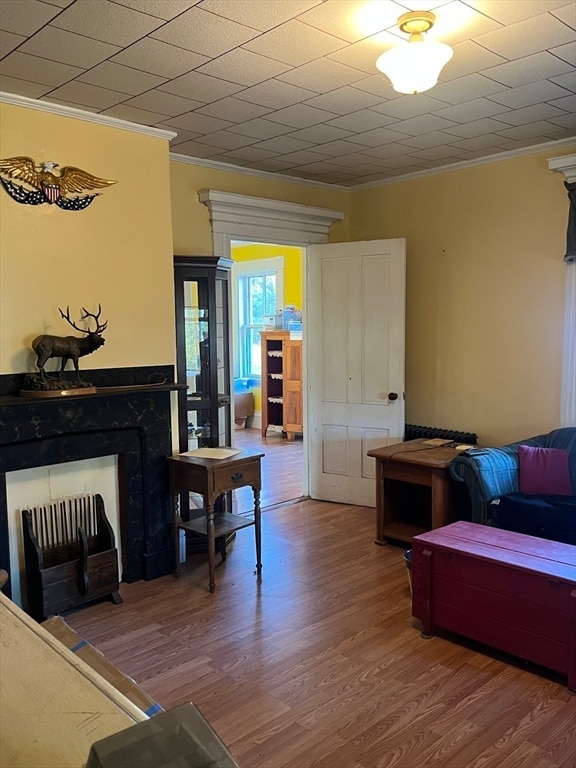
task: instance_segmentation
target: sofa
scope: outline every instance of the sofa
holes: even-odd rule
[[[466,483],[470,497],[472,522],[496,527],[542,538],[576,545],[576,427],[566,427],[500,447],[472,448],[458,455],[450,465],[450,475],[455,481]]]

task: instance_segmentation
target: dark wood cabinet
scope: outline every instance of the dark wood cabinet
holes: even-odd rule
[[[217,447],[231,444],[231,414],[229,336],[229,278],[232,260],[213,257],[174,256],[177,360],[177,383],[187,384],[187,389],[178,393],[179,451],[183,452],[202,447]]]

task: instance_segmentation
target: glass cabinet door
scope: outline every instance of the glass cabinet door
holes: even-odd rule
[[[207,257],[175,257],[175,286],[177,361],[177,382],[187,384],[187,391],[179,393],[179,447],[181,452],[202,447],[215,447],[229,445],[231,440],[228,310],[230,261]]]

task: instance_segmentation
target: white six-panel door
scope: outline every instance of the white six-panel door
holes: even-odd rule
[[[307,258],[306,346],[307,350],[307,435],[309,462],[309,487],[311,498],[367,506],[375,505],[375,482],[374,459],[366,456],[367,450],[401,441],[404,433],[404,324],[405,302],[405,239],[390,239],[308,247]]]

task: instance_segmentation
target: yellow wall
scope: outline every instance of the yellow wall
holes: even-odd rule
[[[302,310],[302,248],[293,246],[251,243],[244,245],[233,245],[232,250],[232,257],[234,261],[247,261],[280,257],[284,258],[284,293],[281,306],[293,305]]]
[[[569,147],[472,167],[372,189],[352,190],[350,197],[350,240],[404,237],[407,241],[406,356],[406,422],[477,432],[483,444],[501,444],[558,427],[565,279],[564,261],[568,204],[563,175],[549,171],[546,159],[570,153]]]
[[[265,178],[199,166],[195,166],[185,162],[172,161],[170,168],[171,176],[174,252],[179,255],[201,255],[213,253],[211,229],[208,208],[198,201],[198,192],[205,189],[227,192],[327,208],[347,213],[348,191],[339,189],[320,188],[310,185]],[[343,221],[331,226],[329,242],[344,242],[348,240],[348,228],[346,215]]]
[[[108,320],[104,346],[80,362],[83,369],[175,364],[175,342],[169,165],[169,146],[166,140],[12,105],[0,104],[0,157],[31,156],[37,163],[48,160],[78,167],[100,177],[117,180],[117,184],[106,189],[84,211],[65,211],[54,205],[29,206],[15,202],[0,188],[0,374],[37,370],[30,343],[37,334],[77,335],[59,315],[58,307],[70,306],[71,315],[78,322],[82,305],[94,312],[101,303],[103,320]],[[56,366],[54,361],[47,366],[51,371]]]
[[[547,158],[570,153],[569,147],[374,188],[349,191],[256,177],[169,160],[168,144],[162,139],[0,103],[0,158],[20,155],[81,167],[101,177],[119,180],[82,212],[68,212],[49,205],[34,207],[17,204],[0,189],[0,373],[32,371],[35,363],[29,345],[34,336],[45,331],[64,335],[69,331],[57,308],[69,304],[74,316],[82,305],[94,310],[100,302],[107,320],[106,345],[81,363],[86,367],[174,364],[172,235],[175,254],[213,253],[208,209],[198,201],[198,190],[211,189],[343,210],[346,219],[331,228],[330,242],[396,237],[407,238],[407,310],[406,413],[408,422],[476,431],[483,443],[502,443],[552,429],[558,425],[565,268],[563,262],[568,206],[562,175],[548,170]]]

